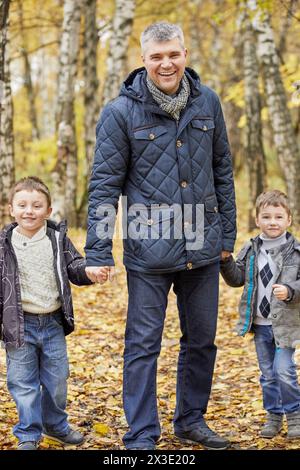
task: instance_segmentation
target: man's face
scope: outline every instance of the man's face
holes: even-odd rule
[[[157,42],[153,40],[149,40],[146,44],[142,58],[146,69],[150,78],[159,89],[166,94],[170,95],[176,93],[185,70],[187,50],[182,47],[178,38],[175,38],[171,40],[161,42]]]

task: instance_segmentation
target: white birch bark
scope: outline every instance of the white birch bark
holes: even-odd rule
[[[84,122],[85,160],[85,172],[82,176],[84,179],[84,191],[78,212],[78,224],[83,227],[86,221],[88,198],[88,187],[90,174],[93,161],[95,142],[95,130],[97,121],[99,116],[100,102],[98,93],[99,83],[97,75],[97,67],[98,33],[96,21],[96,0],[84,0],[84,41],[83,56],[84,98]]]
[[[83,71],[84,75],[84,93],[85,115],[84,121],[85,137],[85,145],[87,168],[87,172],[89,175],[93,159],[95,140],[95,129],[99,114],[100,105],[99,101],[98,92],[99,82],[97,76],[97,55],[98,37],[96,21],[96,0],[85,0],[85,12],[84,55]]]
[[[201,30],[199,23],[199,12],[203,5],[203,0],[191,0],[191,5],[192,13],[190,19],[190,39],[191,45],[189,57],[189,62],[191,67],[200,75],[201,69],[202,56],[201,51],[201,41],[202,37]]]
[[[74,103],[75,93],[74,88],[77,69],[77,58],[79,46],[80,14],[81,0],[65,0],[64,5],[64,14],[63,27],[60,50],[60,63],[58,81],[58,96],[57,105],[56,122],[58,133],[58,144],[57,159],[55,167],[52,173],[53,185],[53,218],[59,220],[67,216],[70,225],[76,225],[76,203],[77,181],[77,149],[74,116]]]
[[[26,91],[28,99],[29,105],[29,118],[31,123],[32,129],[32,139],[40,139],[40,134],[38,124],[37,114],[35,102],[35,95],[32,80],[31,66],[28,55],[27,49],[27,45],[26,36],[24,28],[23,9],[23,2],[20,0],[17,2],[19,25],[22,44],[21,45],[20,52],[23,59],[24,67],[24,84]]]
[[[259,66],[256,54],[256,37],[248,16],[244,19],[243,30],[244,43],[243,52],[244,85],[245,101],[246,125],[245,152],[248,171],[249,191],[249,198],[250,206],[248,214],[248,227],[251,231],[256,227],[254,213],[255,202],[258,195],[265,189],[266,179],[266,165],[262,139],[261,104],[261,99],[259,91]]]
[[[258,40],[257,54],[261,64],[265,88],[266,101],[268,109],[269,118],[272,128],[275,147],[278,155],[279,161],[286,183],[287,192],[295,222],[300,223],[300,152],[295,135],[290,112],[288,108],[287,98],[281,76],[279,65],[279,59],[269,18],[267,14],[263,12],[259,12],[254,22]]]
[[[106,79],[103,94],[103,105],[118,95],[120,86],[126,74],[126,56],[127,58],[129,40],[132,30],[136,4],[136,0],[116,0],[115,9],[115,14],[113,19],[112,32],[109,46],[109,50],[107,60],[107,66]]]
[[[1,28],[0,37],[0,222],[1,226],[10,221],[8,209],[8,194],[14,182],[14,150],[13,127],[13,107],[10,82],[9,61],[9,51],[7,35],[7,28],[9,5],[8,1],[0,2],[0,24]]]

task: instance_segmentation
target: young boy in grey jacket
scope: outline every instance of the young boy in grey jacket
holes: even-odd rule
[[[278,434],[282,427],[283,415],[286,415],[288,426],[288,439],[300,438],[300,391],[294,359],[295,348],[300,342],[300,243],[286,230],[292,223],[291,213],[286,195],[278,190],[263,192],[256,200],[256,222],[261,234],[247,242],[238,255],[236,262],[231,255],[221,262],[221,272],[224,279],[231,287],[239,287],[244,285],[239,307],[240,316],[237,327],[238,334],[243,336],[250,331],[254,332],[254,338],[261,375],[260,382],[262,387],[264,408],[267,412],[267,418],[261,432],[262,437],[271,438]]]

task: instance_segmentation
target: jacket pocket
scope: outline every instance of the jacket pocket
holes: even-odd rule
[[[131,140],[132,152],[132,167],[133,167],[138,179],[142,182],[146,178],[151,185],[155,187],[156,185],[156,181],[154,177],[151,173],[155,165],[159,165],[159,161],[167,146],[169,140],[169,136],[167,136],[168,129],[163,126],[152,126],[150,127],[140,128],[133,130],[133,136]]]
[[[134,138],[137,140],[144,140],[151,141],[155,142],[156,139],[167,132],[167,129],[163,126],[155,126],[151,125],[151,127],[138,128],[133,130]]]
[[[217,199],[215,195],[211,195],[213,196],[208,196],[204,201],[205,213],[205,217],[209,224],[212,224],[217,218],[218,220],[218,204]]]
[[[213,119],[201,118],[196,118],[191,121],[191,124],[193,128],[198,129],[204,133],[209,132],[207,133],[212,133],[215,126]]]
[[[135,209],[139,214],[135,216],[131,215],[128,215],[128,247],[131,247],[135,255],[145,258],[144,260],[151,262],[150,258],[165,257],[169,251],[170,245],[170,240],[174,238],[174,211],[168,207],[164,208],[160,207],[140,207],[142,208],[135,207]]]

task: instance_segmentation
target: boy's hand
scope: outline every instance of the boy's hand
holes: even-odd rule
[[[109,279],[111,282],[114,278],[115,274],[115,270],[114,266],[106,266],[96,267],[90,266],[85,268],[86,274],[87,276],[92,282],[102,284],[104,283]]]
[[[286,286],[278,284],[274,284],[272,285],[273,293],[278,300],[285,300],[288,298],[289,294],[289,292]]]
[[[231,252],[227,251],[222,251],[221,254],[221,259],[222,261],[231,256]]]

